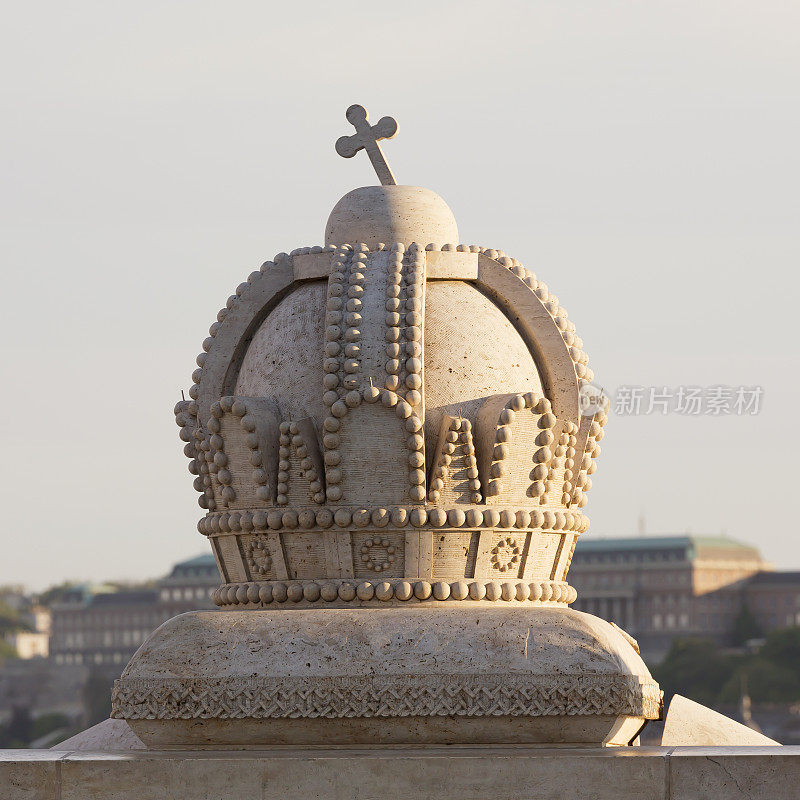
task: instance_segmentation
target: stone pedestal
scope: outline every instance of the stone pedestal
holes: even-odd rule
[[[148,747],[260,746],[277,744],[563,743],[576,746],[629,744],[648,720],[660,717],[661,693],[627,637],[601,619],[563,607],[460,604],[353,609],[204,612],[185,613],[165,623],[142,646],[115,685],[112,716],[126,720]]]

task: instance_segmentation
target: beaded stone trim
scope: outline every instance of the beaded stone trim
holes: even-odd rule
[[[260,607],[275,603],[347,603],[369,602],[376,599],[380,601],[494,601],[571,604],[577,597],[577,591],[566,582],[550,581],[476,581],[460,580],[452,582],[416,580],[403,580],[376,582],[329,579],[316,581],[275,581],[232,583],[225,584],[212,591],[213,602],[220,607],[241,606]]]
[[[614,716],[621,715],[657,719],[661,710],[661,692],[654,681],[631,676],[609,675],[577,675],[543,676],[527,674],[500,675],[400,676],[396,675],[325,678],[312,677],[296,678],[169,679],[149,680],[122,678],[116,681],[112,695],[112,718],[132,720],[220,719],[373,718],[451,716],[467,717]]]
[[[426,527],[463,529],[490,528],[507,528],[585,532],[589,526],[589,518],[580,512],[558,510],[516,509],[466,505],[450,509],[428,508],[422,506],[383,508],[339,507],[335,509],[307,507],[217,512],[208,514],[198,522],[198,530],[205,535],[243,531],[328,529],[334,526],[341,528],[390,527],[394,529],[410,527],[419,528]]]

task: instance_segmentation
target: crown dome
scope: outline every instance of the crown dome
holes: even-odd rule
[[[408,245],[414,242],[434,243],[440,246],[448,242],[457,242],[459,238],[455,218],[444,200],[433,191],[422,187],[401,185],[362,187],[351,191],[341,198],[331,212],[325,229],[325,245],[333,245],[360,242],[373,249],[381,242],[400,242]]]

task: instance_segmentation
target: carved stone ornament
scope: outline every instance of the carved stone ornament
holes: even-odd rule
[[[135,655],[114,688],[113,715],[128,720],[148,745],[252,746],[302,742],[545,742],[627,744],[660,710],[660,691],[622,631],[568,608],[577,595],[566,579],[576,543],[590,525],[584,512],[607,419],[606,405],[573,322],[551,289],[516,259],[497,249],[460,243],[457,223],[443,198],[426,188],[398,184],[378,143],[397,134],[397,122],[386,116],[373,125],[361,105],[346,111],[356,133],[340,137],[335,150],[348,159],[365,150],[382,183],[344,194],[329,215],[322,244],[279,253],[240,283],[211,324],[187,395],[174,409],[203,516],[197,527],[213,549],[222,579],[212,598],[224,613],[183,615],[162,626]]]

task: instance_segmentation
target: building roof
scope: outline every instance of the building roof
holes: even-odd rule
[[[218,580],[219,576],[216,560],[212,554],[207,553],[176,563],[172,568],[169,575],[159,581],[159,585],[172,584],[185,581],[207,583],[209,579]]]
[[[800,571],[774,572],[763,571],[757,573],[750,578],[748,582],[751,585],[774,585],[778,584],[800,586]]]
[[[212,553],[204,553],[194,557],[177,563],[173,566],[173,570],[180,567],[190,567],[207,566],[216,568],[216,562]]]
[[[61,593],[61,599],[57,600],[56,603],[88,603],[96,594],[110,594],[117,591],[117,587],[107,584],[94,584],[87,582],[83,582],[65,587]]]
[[[747,554],[760,559],[757,548],[724,536],[675,535],[671,536],[617,537],[613,538],[592,537],[580,538],[576,547],[576,555],[591,553],[677,550],[687,551],[688,558],[695,558],[699,551],[715,550],[738,551],[739,556]]]
[[[150,604],[155,602],[157,598],[157,593],[153,590],[123,590],[112,593],[95,595],[91,600],[90,605],[95,606],[111,606],[141,604]]]

